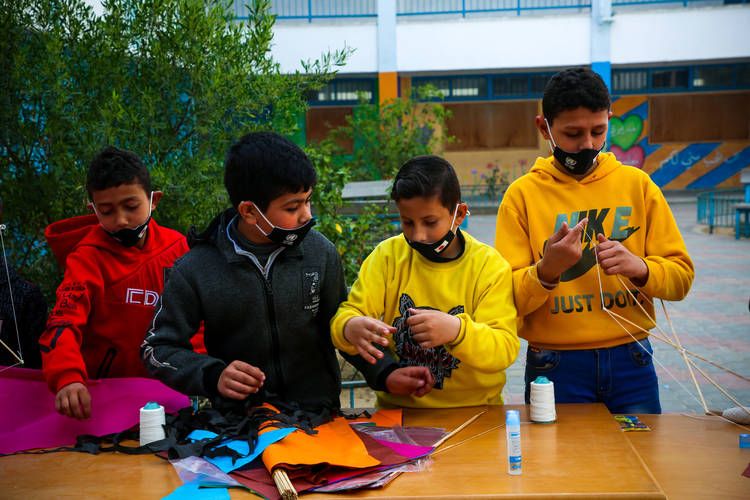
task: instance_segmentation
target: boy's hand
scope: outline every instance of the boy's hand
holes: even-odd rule
[[[58,413],[81,420],[88,419],[91,414],[91,399],[90,394],[87,388],[83,383],[76,382],[65,386],[57,392],[55,400],[55,408]]]
[[[458,317],[439,311],[434,310],[409,308],[410,317],[405,321],[410,328],[412,338],[424,349],[449,344],[455,340],[459,333],[461,325],[461,321]]]
[[[547,242],[543,257],[537,265],[537,270],[540,280],[550,283],[554,283],[558,281],[561,274],[577,263],[582,254],[581,242],[583,231],[589,219],[585,218],[572,228],[570,228],[565,221],[557,232],[550,236]]]
[[[630,252],[621,242],[609,240],[602,234],[597,234],[598,244],[596,250],[599,263],[606,274],[609,275],[620,274],[634,281],[637,286],[641,286],[646,283],[649,273],[648,268],[644,260]]]
[[[242,400],[252,393],[257,393],[263,385],[265,378],[265,374],[258,368],[242,361],[236,360],[228,365],[221,373],[217,386],[219,393],[223,396],[232,399]]]
[[[434,384],[434,379],[431,372],[427,367],[419,366],[412,366],[395,369],[386,379],[386,387],[389,393],[399,395],[412,395],[417,397],[421,397],[430,392]]]
[[[351,319],[347,322],[344,328],[344,338],[356,348],[358,353],[363,359],[372,364],[375,364],[377,360],[383,357],[383,353],[372,344],[377,344],[385,347],[389,345],[389,340],[385,336],[397,332],[395,328],[379,320],[364,316],[359,316]]]

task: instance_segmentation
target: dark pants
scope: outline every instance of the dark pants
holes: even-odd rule
[[[541,349],[530,346],[527,351],[525,378],[525,401],[529,404],[530,383],[538,376],[545,376],[554,383],[555,403],[578,403],[603,402],[612,414],[631,414],[635,413],[656,414],[662,413],[659,399],[658,382],[651,355],[653,350],[647,338],[639,342],[634,342],[610,348],[578,350],[553,350]]]

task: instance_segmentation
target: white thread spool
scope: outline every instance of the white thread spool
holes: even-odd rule
[[[164,426],[165,424],[165,412],[164,407],[155,402],[148,402],[144,407],[140,409],[140,445],[142,446],[152,442],[160,440],[165,438]]]
[[[530,421],[538,423],[551,423],[556,421],[556,414],[554,394],[554,384],[545,377],[539,376],[536,380],[531,382],[530,386]]]

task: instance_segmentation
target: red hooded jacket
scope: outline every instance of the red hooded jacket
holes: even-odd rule
[[[89,378],[148,376],[139,355],[139,347],[151,322],[168,273],[175,260],[189,250],[185,237],[176,231],[160,226],[151,219],[143,248],[123,246],[107,234],[100,225],[95,214],[57,221],[45,229],[45,236],[59,264],[65,270],[64,279],[58,288],[55,306],[49,317],[46,329],[40,339],[44,376],[51,390],[55,393],[65,386],[75,382],[84,383]],[[192,338],[196,350],[204,352],[201,332]]]

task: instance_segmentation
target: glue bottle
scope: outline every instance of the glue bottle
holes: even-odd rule
[[[521,437],[520,432],[520,418],[519,411],[515,410],[508,410],[506,413],[506,440],[508,460],[508,474],[513,475],[520,475],[522,471]]]

